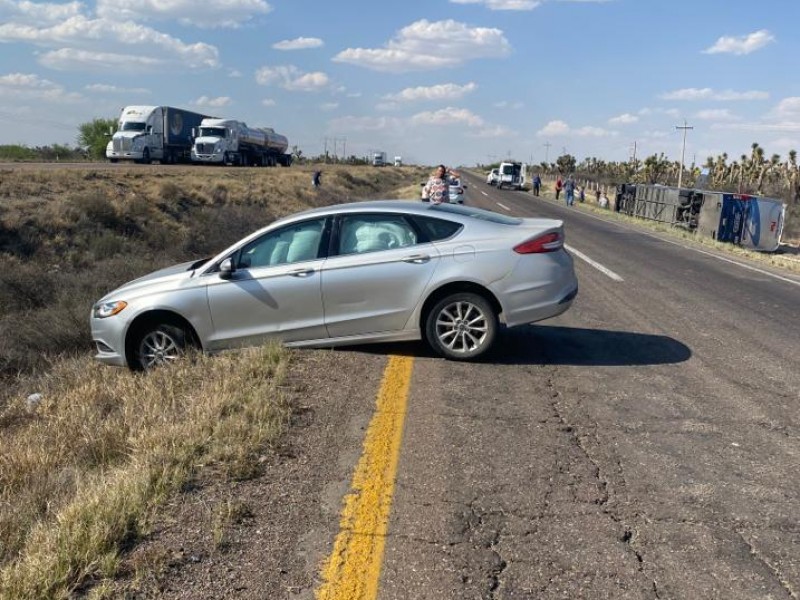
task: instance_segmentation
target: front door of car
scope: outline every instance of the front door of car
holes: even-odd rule
[[[399,215],[375,214],[353,214],[341,216],[335,250],[325,263],[322,275],[323,300],[327,330],[331,338],[402,330],[406,325],[414,309],[420,302],[439,260],[439,254],[431,242],[420,243],[414,229],[405,218]]]
[[[210,350],[236,346],[258,345],[269,339],[291,341],[326,338],[320,282],[322,265],[325,259],[320,254],[324,233],[325,219],[314,219],[273,231],[250,243],[234,254],[235,270],[229,279],[224,279],[218,274],[212,275],[208,287],[208,303],[215,331],[209,340]]]

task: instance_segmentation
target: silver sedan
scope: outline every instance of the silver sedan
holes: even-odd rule
[[[355,344],[425,339],[435,351],[449,359],[470,360],[483,354],[495,343],[501,323],[509,328],[556,316],[570,308],[578,290],[572,259],[564,249],[563,223],[559,220],[514,218],[466,206],[389,200],[336,205],[292,215],[251,234],[213,258],[169,267],[128,283],[106,295],[92,307],[90,323],[99,361],[140,370],[177,359],[189,346],[208,352],[261,344],[272,338],[294,347],[328,347]]]

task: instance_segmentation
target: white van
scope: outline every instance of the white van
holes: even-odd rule
[[[504,162],[500,164],[498,178],[496,184],[498,188],[507,187],[518,190],[522,190],[526,183],[526,179],[527,165],[516,162]]]

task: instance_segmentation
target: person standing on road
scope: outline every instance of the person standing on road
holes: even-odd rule
[[[563,182],[560,175],[559,175],[556,180],[555,185],[555,190],[556,200],[558,200],[560,196],[561,191],[563,187]]]
[[[539,196],[540,194],[541,179],[538,173],[534,175],[532,182],[532,189],[534,196]]]
[[[433,204],[440,204],[444,202],[449,202],[449,184],[448,169],[443,165],[438,165],[434,173],[429,178],[427,182],[422,189],[421,198],[423,202],[429,202]]]
[[[575,182],[571,175],[564,184],[566,206],[573,206],[574,202]]]

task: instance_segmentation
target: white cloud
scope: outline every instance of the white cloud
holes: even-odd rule
[[[320,38],[312,38],[300,37],[292,40],[283,40],[272,45],[272,48],[279,50],[285,51],[316,48],[321,47],[325,44]]]
[[[324,103],[320,105],[320,109],[327,112],[332,111],[338,108],[339,107],[339,103],[334,102],[330,102],[328,103]]]
[[[571,128],[567,123],[561,120],[553,120],[546,124],[542,129],[537,132],[537,136],[541,137],[550,136],[567,136],[567,135],[579,137],[609,137],[618,135],[617,132],[604,129],[599,127],[587,126],[575,129]]]
[[[218,51],[216,47],[203,43],[186,44],[179,39],[145,26],[128,21],[97,19],[90,19],[77,14],[53,26],[38,27],[12,22],[0,24],[0,42],[24,42],[57,49],[40,56],[39,61],[43,65],[62,70],[88,68],[114,69],[118,71],[136,71],[179,66],[183,68],[194,69],[214,68],[219,66]]]
[[[618,116],[609,119],[609,124],[614,125],[624,125],[631,124],[635,123],[639,121],[639,117],[632,115],[628,113],[625,113]]]
[[[774,114],[780,117],[795,117],[800,118],[800,97],[790,97],[781,100],[774,110]]]
[[[211,98],[207,96],[201,96],[192,102],[192,104],[198,107],[209,108],[220,108],[228,106],[231,104],[231,98],[226,96]]]
[[[800,149],[800,138],[796,137],[791,138],[783,137],[771,141],[765,145],[780,152],[786,153],[790,150],[796,150]]]
[[[488,9],[493,10],[524,11],[532,10],[541,5],[541,0],[450,0],[451,3],[458,4],[484,4]]]
[[[267,98],[262,100],[261,104],[266,107],[271,107],[276,105],[276,101],[273,99]]]
[[[729,109],[708,109],[706,110],[702,110],[695,113],[694,118],[701,120],[718,121],[728,121],[739,120],[739,117],[731,113]]]
[[[105,84],[91,84],[85,86],[85,89],[90,92],[98,93],[119,94],[149,94],[152,92],[145,88],[128,88]]]
[[[334,119],[329,123],[329,127],[332,132],[373,132],[385,130],[398,127],[400,121],[386,117],[363,117],[348,116]]]
[[[515,110],[520,109],[524,107],[524,103],[519,101],[513,102],[514,103],[507,101],[499,101],[493,104],[494,108],[506,109],[506,108]]]
[[[68,102],[77,102],[84,99],[82,95],[74,92],[67,92],[62,86],[34,74],[12,73],[0,77],[0,98],[6,98],[16,100],[33,101],[38,100],[57,103]]]
[[[261,85],[267,86],[275,84],[289,91],[318,91],[330,85],[329,77],[325,73],[319,72],[304,73],[296,67],[292,65],[271,67],[265,66],[260,68],[256,71],[255,76],[256,82]]]
[[[481,58],[495,58],[507,56],[510,52],[510,45],[501,30],[494,28],[473,27],[451,20],[435,22],[420,20],[400,30],[382,49],[348,48],[332,58],[336,62],[347,63],[378,71],[389,72],[401,72],[431,70],[461,65],[470,60]]]
[[[484,124],[484,120],[467,109],[461,108],[449,107],[435,111],[428,111],[419,113],[411,117],[411,123],[415,125],[446,125],[461,124],[473,127],[482,127]]]
[[[395,94],[384,95],[384,99],[397,102],[411,102],[421,100],[448,100],[459,99],[468,94],[476,90],[478,86],[473,82],[463,85],[459,85],[451,83],[428,86],[422,86],[411,88],[406,88]]]
[[[744,55],[749,54],[775,41],[775,37],[767,30],[763,29],[747,35],[737,37],[733,36],[723,36],[718,39],[713,46],[703,51],[708,54],[727,53],[738,55]]]
[[[16,2],[12,0],[0,0],[0,21],[37,25],[61,22],[69,18],[80,14],[84,6],[82,2],[73,1],[65,4],[47,3],[36,3],[26,0]]]
[[[200,2],[193,0],[97,0],[97,14],[101,17],[119,20],[153,20],[176,21],[182,24],[208,28],[226,28],[237,27],[251,20],[256,16],[266,14],[272,10],[270,5],[263,0],[204,0]]]
[[[482,128],[476,131],[471,131],[466,134],[468,137],[475,138],[507,138],[518,137],[518,133],[504,126],[491,126]]]
[[[711,88],[686,88],[664,93],[660,97],[666,100],[692,101],[701,100],[732,101],[739,101],[762,100],[769,98],[769,93],[763,91],[753,90],[741,92],[730,90],[716,91]]]

